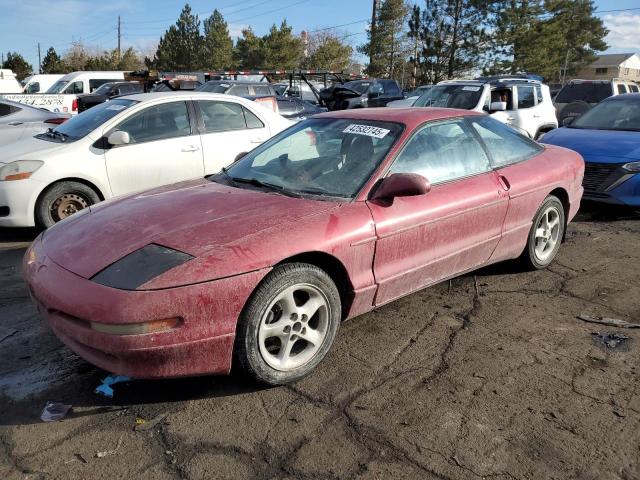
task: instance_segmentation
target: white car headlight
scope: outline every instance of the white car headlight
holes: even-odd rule
[[[7,164],[0,167],[0,181],[10,181],[27,179],[45,163],[43,161],[33,160],[19,160]]]
[[[622,168],[629,172],[640,172],[640,162],[633,162],[625,164]]]

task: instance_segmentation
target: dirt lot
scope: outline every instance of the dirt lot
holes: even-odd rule
[[[640,479],[640,330],[619,329],[581,322],[576,315],[591,313],[640,323],[640,215],[628,212],[595,210],[589,206],[571,227],[556,264],[541,272],[522,272],[508,263],[477,272],[478,297],[472,274],[426,290],[344,324],[331,354],[313,375],[290,387],[260,389],[236,376],[165,381],[139,381],[117,386],[113,401],[92,393],[104,374],[71,353],[47,330],[30,304],[19,271],[19,262],[33,231],[0,231],[0,478],[96,478],[363,479],[525,478]],[[47,399],[73,404],[73,413],[59,423],[42,423],[38,417]],[[598,345],[594,333],[622,333],[630,338],[615,348]],[[155,420],[167,415],[149,431],[133,431],[137,419]]]

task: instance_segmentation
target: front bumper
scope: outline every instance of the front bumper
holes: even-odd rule
[[[227,374],[230,369],[237,320],[248,297],[267,272],[263,270],[195,285],[152,291],[124,291],[103,286],[69,272],[47,257],[40,237],[27,252],[23,265],[23,273],[33,299],[42,315],[46,317],[55,334],[70,348],[87,361],[110,372],[140,378],[164,378],[210,374]],[[92,330],[90,322],[109,324],[142,323],[179,316],[183,321],[179,327],[164,332],[134,335],[113,335]]]
[[[587,200],[619,205],[623,205],[636,207],[640,206],[640,174],[628,172],[622,169],[621,165],[613,164],[607,164],[587,163],[584,185],[585,187],[584,199]]]
[[[4,207],[8,207],[8,215],[3,214],[0,218],[0,227],[31,227],[35,226],[34,214],[36,201],[38,196],[46,186],[44,183],[31,179],[23,179],[25,180],[7,181],[0,182],[0,208]],[[1,210],[6,213],[6,208]]]

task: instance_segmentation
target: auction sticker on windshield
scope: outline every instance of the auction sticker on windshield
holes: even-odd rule
[[[348,133],[368,136],[381,139],[385,137],[390,131],[390,130],[378,127],[367,125],[351,124],[344,129],[342,133]]]
[[[466,86],[461,89],[464,91],[470,91],[477,92],[481,88],[477,86]]]
[[[109,106],[105,108],[108,110],[113,110],[117,111],[122,110],[126,108],[126,105],[116,104],[109,105]]]

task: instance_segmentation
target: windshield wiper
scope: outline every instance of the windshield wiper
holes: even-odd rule
[[[234,177],[228,176],[228,174],[225,170],[224,172],[232,182],[237,183],[242,183],[252,185],[282,192],[286,189],[283,186],[261,181],[255,178],[248,178],[250,179],[239,177]]]
[[[68,137],[68,135],[61,132],[56,131],[52,128],[49,128],[46,134],[52,138],[58,138],[62,141],[60,142],[65,142]]]

